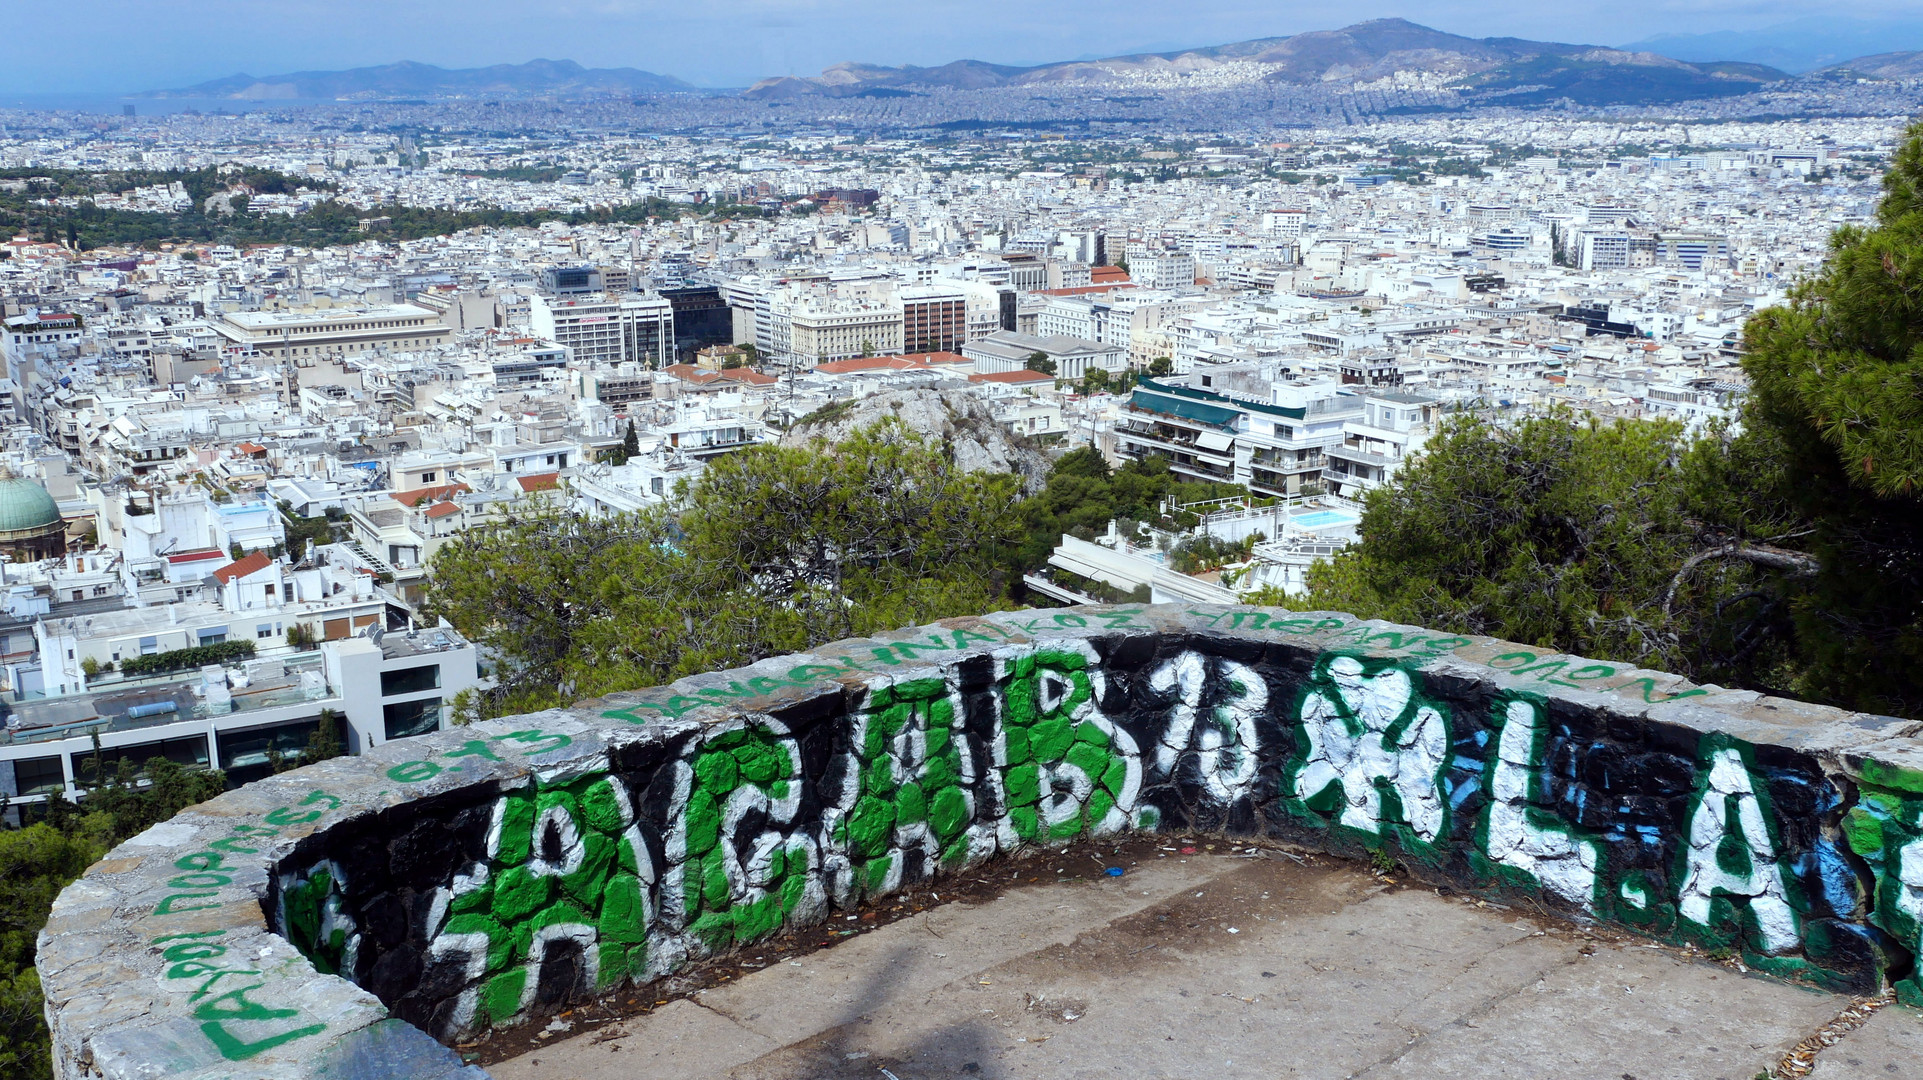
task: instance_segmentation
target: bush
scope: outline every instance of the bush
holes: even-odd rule
[[[121,663],[122,672],[131,677],[153,674],[253,657],[257,651],[253,640],[235,640],[202,646],[196,646],[159,653],[126,658]]]

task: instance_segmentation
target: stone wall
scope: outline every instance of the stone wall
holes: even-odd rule
[[[443,1047],[589,997],[984,859],[1091,834],[1153,828],[1265,836],[1361,856],[1386,851],[1421,874],[1741,955],[1752,968],[1834,989],[1865,990],[1890,982],[1919,998],[1911,961],[1923,931],[1923,754],[1911,736],[1923,725],[1686,683],[1671,675],[1336,615],[1171,604],[1005,613],[846,642],[663,688],[406,740],[232,791],[124,843],[60,897],[39,949],[61,1077],[482,1077]]]

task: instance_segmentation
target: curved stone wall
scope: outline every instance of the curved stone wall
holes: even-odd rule
[[[1334,615],[1169,604],[995,614],[843,643],[641,693],[414,738],[256,783],[193,809],[123,844],[59,897],[38,953],[61,1077],[482,1077],[443,1046],[625,983],[653,980],[695,959],[997,854],[1130,828],[1271,836],[1355,855],[1387,848],[1431,878],[1540,899],[1574,913],[1742,954],[1751,967],[1832,988],[1865,990],[1893,980],[1911,998],[1923,907],[1923,763],[1913,723],[1689,684],[1666,674]]]

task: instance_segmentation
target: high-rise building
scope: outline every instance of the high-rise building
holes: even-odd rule
[[[955,351],[968,340],[967,295],[959,288],[940,285],[910,285],[899,290],[903,314],[902,348],[911,352]]]
[[[674,311],[669,301],[657,295],[637,294],[614,298],[599,294],[573,299],[537,296],[531,300],[530,327],[536,335],[569,348],[575,360],[593,364],[637,363],[650,368],[666,367],[675,362]]]

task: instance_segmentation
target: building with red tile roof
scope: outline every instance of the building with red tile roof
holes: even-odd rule
[[[252,553],[215,570],[212,575],[216,581],[223,585],[240,578],[245,578],[266,568],[272,564],[272,560],[263,549]]]
[[[391,497],[405,506],[411,508],[419,506],[423,501],[438,501],[450,498],[455,494],[471,490],[468,485],[461,483],[437,485],[393,493]]]
[[[1056,377],[1043,372],[1027,370],[1009,371],[968,375],[968,381],[972,383],[1029,386],[1052,385]]]

